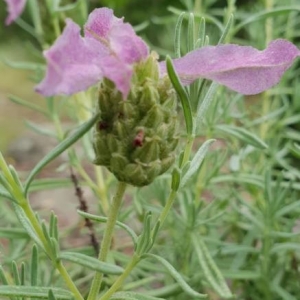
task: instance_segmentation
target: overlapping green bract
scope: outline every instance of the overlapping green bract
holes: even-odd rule
[[[178,144],[176,102],[176,95],[167,77],[163,80],[159,79],[159,68],[154,54],[143,61],[136,65],[131,90],[127,99],[124,101],[121,93],[117,90],[112,82],[107,80],[103,81],[100,88],[97,108],[100,112],[100,118],[94,130],[94,138],[93,143],[96,156],[94,164],[106,166],[120,181],[126,182],[135,186],[142,186],[150,184],[155,178],[168,170],[175,160],[174,150]]]

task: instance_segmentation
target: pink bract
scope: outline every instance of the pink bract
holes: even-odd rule
[[[284,73],[292,64],[295,58],[300,55],[300,52],[297,47],[287,40],[279,39],[271,42],[266,50],[260,51],[252,47],[235,45],[230,44],[217,46],[208,46],[193,51],[184,56],[173,61],[176,70],[183,84],[187,85],[199,78],[204,78],[213,80],[232,89],[242,94],[257,94],[277,84]],[[161,71],[163,75],[167,72],[164,61],[161,65]]]
[[[144,41],[136,35],[132,27],[121,19],[114,17],[112,10],[105,8],[93,10],[85,26],[85,37],[80,36],[80,27],[71,20],[67,20],[67,24],[62,34],[50,49],[44,52],[48,65],[46,75],[44,79],[36,88],[38,92],[46,96],[51,96],[57,94],[72,94],[84,90],[100,81],[104,77],[110,79],[115,83],[116,87],[123,95],[125,99],[129,92],[133,68],[133,64],[147,57],[149,53],[148,48]]]
[[[50,49],[44,53],[47,60],[48,66],[45,78],[37,87],[37,91],[46,96],[50,96],[58,94],[72,94],[84,90],[105,78],[109,79],[114,82],[116,87],[122,94],[125,100],[129,92],[134,64],[146,58],[149,54],[148,48],[144,41],[136,35],[130,24],[124,23],[122,19],[114,17],[112,9],[102,8],[92,11],[84,28],[85,36],[81,37],[79,25],[68,19],[65,30]],[[247,46],[231,45],[208,46],[192,51],[183,57],[173,60],[175,68],[183,84],[187,85],[199,78],[204,78],[215,81],[228,87],[233,90],[243,94],[257,94],[277,84],[284,73],[292,64],[295,58],[300,55],[298,48],[287,40],[275,40],[263,51]],[[166,76],[165,62],[160,62],[161,76]]]
[[[9,25],[17,19],[23,11],[26,3],[26,0],[4,0],[7,4],[8,16],[5,21],[5,25]]]

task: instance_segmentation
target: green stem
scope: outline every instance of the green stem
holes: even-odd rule
[[[97,197],[101,197],[102,195],[99,188],[94,182],[84,169],[80,163],[79,162],[74,165],[77,171],[80,175],[85,181],[87,184],[93,191],[96,195]]]
[[[194,141],[195,138],[194,135],[189,135],[187,138],[187,140],[184,152],[183,158],[181,163],[180,165],[181,169],[189,159],[191,154],[192,148]]]
[[[80,300],[84,300],[84,299],[78,290],[68,273],[61,261],[58,261],[56,265],[57,270],[61,273],[60,274],[63,278],[69,289],[73,294],[75,298],[75,299]]]
[[[60,119],[59,117],[55,112],[52,116],[52,120],[54,124],[58,140],[61,141],[62,141],[64,137],[64,133],[62,129]]]
[[[110,288],[99,300],[108,300],[122,285],[124,281],[129,275],[134,268],[138,263],[140,261],[140,257],[136,254],[135,254],[127,266],[124,271],[114,283]]]
[[[171,208],[172,207],[177,194],[177,191],[174,191],[172,190],[164,207],[158,219],[159,223],[160,221],[160,227],[163,224]],[[187,142],[185,148],[182,161],[180,165],[180,168],[182,168],[189,159],[191,154],[192,148],[194,141],[195,138],[194,135],[189,135],[187,138]]]
[[[110,248],[114,229],[118,214],[120,207],[121,207],[122,199],[126,189],[127,184],[123,182],[119,182],[118,185],[117,190],[112,202],[109,213],[103,239],[101,243],[101,247],[98,260],[105,261]],[[98,294],[101,285],[103,274],[96,271],[92,284],[91,288],[89,293],[88,300],[95,300]]]
[[[266,41],[266,45],[268,45],[271,41],[273,38],[273,18],[268,18],[266,21],[265,25]],[[274,1],[272,0],[265,0],[265,9],[267,10],[271,10],[274,6]]]
[[[44,43],[44,37],[43,39],[44,34],[43,29],[42,22],[39,5],[37,1],[35,0],[31,0],[30,2],[29,0],[29,5],[31,13],[32,21],[34,25],[36,36],[37,36],[40,43],[43,47],[45,46]]]
[[[59,24],[59,20],[57,16],[56,17],[56,13],[55,16],[52,17],[52,24],[54,32],[56,37],[59,37],[61,33],[60,27]]]
[[[42,243],[45,251],[50,258],[53,259],[51,249],[45,237],[42,229],[39,222],[36,217],[36,216],[28,202],[26,201],[22,203],[21,206],[25,214],[29,220],[34,230],[38,236]]]
[[[88,5],[87,1],[83,0],[81,1],[80,2],[80,6],[81,16],[84,21],[87,19],[88,13]]]
[[[266,45],[270,44],[269,43],[273,38],[273,18],[268,18],[265,23],[265,27]],[[263,108],[262,108],[264,117],[270,110],[270,103],[271,105],[269,94],[267,90],[263,95],[262,97],[263,103]],[[270,123],[268,122],[263,122],[261,126],[261,133],[260,135],[262,139],[266,139],[265,138],[268,132]],[[272,9],[274,5],[273,0],[265,0],[265,8],[266,10],[270,10]]]
[[[106,216],[108,214],[109,208],[109,203],[108,201],[106,187],[104,182],[102,168],[98,166],[95,166],[95,170],[96,180],[98,188],[98,192],[100,196],[100,199],[101,205]]]
[[[158,220],[160,221],[160,226],[162,226],[174,202],[175,198],[177,194],[177,192],[175,191],[171,191],[171,193],[170,193],[167,201],[165,206],[160,215]]]

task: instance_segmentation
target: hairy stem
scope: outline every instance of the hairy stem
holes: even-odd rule
[[[99,300],[108,300],[122,285],[124,281],[129,275],[134,268],[138,263],[140,260],[140,258],[136,253],[131,259],[129,263],[124,271],[114,283],[110,288]]]
[[[120,208],[122,203],[122,199],[126,189],[127,184],[123,182],[119,182],[116,193],[114,197],[110,208],[106,226],[103,239],[101,243],[101,247],[98,260],[105,261],[110,248],[113,235],[114,229],[118,214]],[[88,298],[88,300],[96,300],[101,285],[103,274],[98,272],[97,271],[94,277]]]

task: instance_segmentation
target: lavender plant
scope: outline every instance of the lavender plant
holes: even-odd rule
[[[11,298],[93,299],[189,299],[212,298],[215,292],[222,299],[230,299],[240,292],[238,287],[228,285],[226,273],[221,270],[223,262],[214,260],[219,245],[208,246],[205,237],[205,226],[222,215],[222,203],[204,205],[200,198],[201,191],[209,184],[209,176],[216,183],[228,180],[228,176],[213,176],[225,161],[219,156],[217,161],[210,161],[214,135],[206,134],[210,139],[198,141],[208,115],[224,105],[212,102],[221,85],[241,94],[248,95],[258,94],[276,85],[300,53],[294,44],[284,39],[273,40],[262,52],[252,47],[223,43],[232,25],[233,19],[230,15],[217,46],[209,46],[205,31],[205,19],[197,25],[193,14],[180,13],[175,30],[175,60],[168,56],[165,61],[159,61],[156,53],[150,51],[145,41],[137,35],[131,25],[116,17],[110,8],[97,8],[87,16],[82,37],[80,26],[69,18],[60,35],[60,24],[65,11],[76,9],[83,15],[87,14],[85,0],[62,7],[55,1],[42,4],[29,0],[34,34],[44,51],[47,67],[44,77],[35,90],[46,97],[48,111],[43,113],[55,123],[58,145],[43,158],[29,173],[26,179],[22,180],[16,170],[0,156],[1,184],[0,196],[9,201],[26,237],[33,242],[30,267],[22,263],[20,269],[12,262],[12,276],[1,266],[0,271],[1,280],[0,295]],[[42,220],[30,205],[30,194],[40,182],[34,178],[46,165],[66,150],[68,154],[68,162],[98,199],[100,208],[98,216],[79,209],[78,214],[89,221],[105,223],[105,230],[101,237],[98,258],[77,249],[62,250],[56,215],[51,214],[49,224]],[[221,244],[224,251],[236,253],[228,270],[234,270],[239,278],[247,275],[238,268],[246,263],[246,253],[255,254],[253,228],[248,224],[249,220],[262,232],[263,238],[261,274],[250,272],[247,276],[263,281],[257,291],[272,300],[274,293],[287,296],[271,277],[269,254],[280,250],[271,247],[274,237],[289,238],[292,234],[273,230],[280,225],[276,219],[299,206],[292,202],[285,206],[284,202],[287,192],[279,181],[274,183],[269,172],[264,173],[264,201],[256,191],[258,206],[251,206],[238,189],[229,191],[238,199],[232,206],[243,206],[242,226],[233,223],[232,235],[240,235],[244,242],[242,251],[238,245]],[[231,158],[231,167],[254,149],[266,149],[268,144],[245,128],[226,124],[216,127],[219,131],[247,143],[250,148],[242,149],[240,155]],[[73,133],[63,132],[56,102],[62,93],[69,96],[78,124]],[[133,204],[128,214],[133,215],[133,206],[141,222],[140,227],[135,231],[121,220],[123,199],[127,190]],[[112,245],[115,227],[121,227],[131,238],[131,256],[115,251]],[[64,283],[56,283],[53,275],[51,283],[41,285],[38,278],[41,271],[38,255],[45,256]],[[41,6],[48,11],[52,19],[52,29],[57,38],[51,47],[46,46],[40,10]],[[72,146],[78,140],[82,141],[86,153],[94,167],[95,178],[85,171],[81,159]],[[9,13],[5,24],[10,24],[21,14],[27,1],[6,1]],[[82,287],[79,275],[73,277],[65,262],[69,262],[83,267],[87,279]],[[187,16],[187,54],[181,55],[181,42],[182,23]],[[179,247],[166,247],[167,239],[163,239],[164,227],[169,227],[168,235],[178,241]],[[216,240],[225,234],[217,225],[209,228]],[[235,180],[260,185],[262,178],[240,178]],[[151,203],[151,193],[159,200],[159,205]],[[176,262],[176,257],[185,262],[182,268]],[[164,282],[163,286],[154,289],[156,282]],[[33,107],[30,103],[16,100],[21,104]],[[114,195],[110,201],[110,191],[114,189]],[[157,274],[165,272],[164,280]],[[247,288],[242,298],[247,300]],[[244,236],[243,230],[250,229]]]

